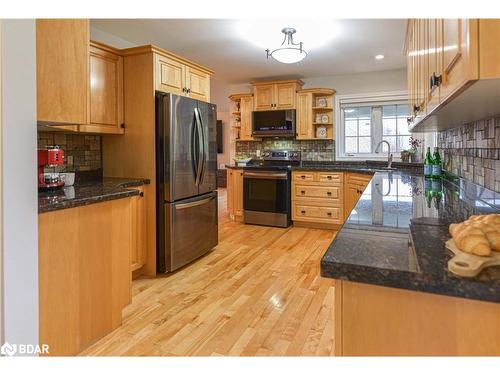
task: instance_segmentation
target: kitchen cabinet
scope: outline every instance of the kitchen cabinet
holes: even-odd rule
[[[135,190],[139,190],[140,194],[131,198],[132,200],[132,213],[131,228],[132,238],[131,261],[131,267],[132,273],[139,270],[147,263],[147,246],[146,227],[147,229],[146,221],[147,219],[145,189],[142,187],[134,187]]]
[[[230,218],[237,221],[243,221],[243,169],[228,168],[227,171],[228,174],[227,179],[227,207]]]
[[[408,96],[410,111],[409,123],[411,132],[439,131],[464,123],[491,116],[497,112],[500,82],[500,68],[498,63],[500,39],[500,19],[411,19],[407,24],[406,47],[408,76]]]
[[[90,46],[89,64],[90,66],[90,118],[89,125],[81,125],[79,131],[101,133],[115,133],[120,134],[124,132],[123,83],[123,57],[116,53],[114,49],[96,42],[92,42]]]
[[[89,21],[85,19],[36,19],[36,61],[37,95],[37,121],[43,124],[86,124],[88,120],[89,74]]]
[[[334,139],[334,115],[333,106],[335,90],[324,88],[311,88],[309,89],[302,89],[297,91],[296,100],[296,139],[303,140]],[[319,127],[324,128],[322,137],[317,131]]]
[[[240,102],[240,135],[239,139],[242,140],[249,141],[256,140],[252,134],[252,117],[253,105],[254,101],[253,96],[242,96]]]
[[[89,40],[89,20],[53,19],[41,19],[36,21],[37,46],[36,44],[37,62],[37,120],[40,125],[58,125],[48,129],[81,132],[112,134],[123,134],[123,59],[115,48]]]
[[[303,82],[299,80],[290,80],[286,81],[258,82],[252,83],[254,90],[254,111],[268,110],[291,109],[296,109],[296,92],[302,87]]]
[[[363,192],[370,181],[371,181],[372,175],[366,174],[357,173],[349,172],[345,172],[344,199],[344,215],[346,220],[353,209],[356,205]]]
[[[301,226],[306,226],[335,229],[342,225],[344,218],[344,197],[343,184],[344,172],[312,171],[292,171],[292,218],[294,225]]]
[[[206,102],[210,102],[210,75],[212,72],[200,67],[198,68],[189,64],[188,62],[180,60],[178,57],[170,56],[164,53],[155,53],[155,86],[157,91],[167,92],[189,97]]]
[[[40,344],[49,344],[49,356],[75,355],[122,324],[122,309],[131,302],[131,283],[130,260],[132,241],[131,223],[133,215],[132,198],[124,198],[78,207],[44,213],[38,215],[39,237],[39,336]]]

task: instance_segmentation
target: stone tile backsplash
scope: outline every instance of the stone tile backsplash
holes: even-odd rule
[[[66,165],[55,168],[48,168],[47,171],[56,171],[77,172],[102,170],[102,137],[97,135],[66,134],[53,132],[38,132],[38,148],[44,148],[45,146],[58,145],[65,151]]]
[[[270,138],[259,141],[236,141],[236,156],[250,156],[255,157],[258,150],[286,150],[301,151],[302,160],[313,161],[335,161],[335,144],[333,140],[313,140],[309,141],[290,139],[276,139]]]
[[[438,133],[438,145],[442,150],[444,157],[444,169],[454,174],[472,181],[477,184],[500,193],[500,114],[493,117],[469,123],[459,127],[443,131]]]

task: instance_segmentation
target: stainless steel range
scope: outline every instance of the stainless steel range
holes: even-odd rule
[[[244,222],[248,224],[266,225],[270,226],[287,227],[291,225],[291,166],[300,164],[301,156],[300,151],[274,150],[264,151],[262,160],[256,160],[244,167],[243,176],[243,194]]]

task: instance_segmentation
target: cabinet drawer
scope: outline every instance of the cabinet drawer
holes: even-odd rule
[[[294,196],[297,198],[320,198],[333,201],[338,201],[340,204],[341,198],[341,186],[320,186],[298,185],[294,185]]]
[[[333,223],[342,223],[343,216],[343,211],[342,207],[330,207],[312,206],[296,204],[294,214],[295,220],[306,219],[319,219],[329,221]]]
[[[348,175],[347,180],[350,183],[354,183],[358,184],[362,186],[366,186],[371,180],[372,179],[372,175],[370,174],[352,174],[352,173]]]
[[[317,177],[319,182],[321,182],[342,183],[342,173],[322,172],[317,172]]]
[[[316,176],[315,172],[294,172],[293,175],[293,179],[296,181],[304,181],[309,182],[316,181]]]

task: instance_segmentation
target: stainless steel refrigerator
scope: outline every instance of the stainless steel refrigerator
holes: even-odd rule
[[[216,132],[216,105],[172,94],[156,92],[156,150],[157,204],[157,272],[162,273],[174,271],[205,254],[218,244],[218,208],[216,186],[217,153]]]

